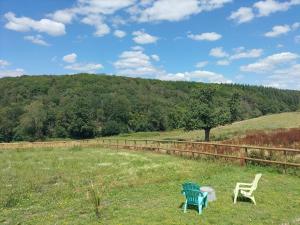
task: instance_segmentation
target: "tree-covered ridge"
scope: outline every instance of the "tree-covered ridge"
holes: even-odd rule
[[[88,138],[116,134],[123,132],[150,131],[159,131],[184,127],[184,119],[188,109],[189,100],[193,90],[212,86],[216,91],[217,102],[228,102],[234,93],[239,93],[240,101],[238,108],[238,120],[250,118],[271,113],[299,110],[300,92],[289,90],[281,90],[273,88],[230,84],[208,84],[192,82],[176,82],[114,76],[81,74],[77,75],[51,76],[25,76],[17,78],[6,78],[0,79],[0,142],[19,140],[34,140],[48,138]]]

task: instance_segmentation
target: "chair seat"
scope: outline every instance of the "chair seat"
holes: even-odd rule
[[[251,194],[249,192],[241,190],[241,194],[245,196],[251,196]]]

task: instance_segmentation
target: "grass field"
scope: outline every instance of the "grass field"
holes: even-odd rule
[[[300,177],[294,175],[280,174],[271,168],[255,167],[244,167],[200,160],[192,160],[166,155],[162,155],[145,152],[134,152],[119,150],[74,147],[73,148],[13,150],[0,150],[0,224],[114,224],[214,224],[300,224]],[[183,181],[193,181],[203,185],[209,185],[215,188],[217,196],[217,201],[210,203],[202,215],[198,215],[196,210],[189,210],[185,215],[180,208],[184,199],[180,192]],[[231,194],[236,182],[250,182],[257,172],[262,172],[263,176],[255,193],[257,207],[249,202],[240,202],[236,205],[232,204]],[[90,200],[88,196],[88,190],[91,181],[104,192],[102,196],[103,206],[100,220],[96,217]]]
[[[230,139],[234,137],[242,136],[248,132],[250,132],[258,130],[262,130],[266,131],[271,130],[282,128],[300,128],[300,112],[286,112],[288,113],[274,114],[260,117],[233,123],[234,124],[219,127],[212,129],[211,134],[211,139],[216,141]],[[174,131],[158,132],[141,132],[129,134],[125,134],[117,136],[118,138],[122,137],[127,138],[141,138],[164,139],[175,139],[198,140],[204,140],[204,131],[192,131],[188,132],[181,130],[172,130]]]

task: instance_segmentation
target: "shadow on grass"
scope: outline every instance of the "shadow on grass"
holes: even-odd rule
[[[239,202],[243,202],[253,204],[254,205],[252,201],[251,200],[251,199],[241,196],[238,196],[237,199],[237,204]],[[234,196],[232,196],[232,202],[234,202]]]
[[[192,210],[197,212],[198,214],[198,206],[194,205],[188,205],[187,207],[187,211]],[[177,207],[180,208],[182,211],[183,214],[184,210],[183,212],[184,208],[183,210],[184,203],[182,203]]]

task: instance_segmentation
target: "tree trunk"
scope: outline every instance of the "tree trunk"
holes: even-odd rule
[[[206,128],[205,131],[205,141],[208,142],[210,141],[210,132],[211,128]]]

